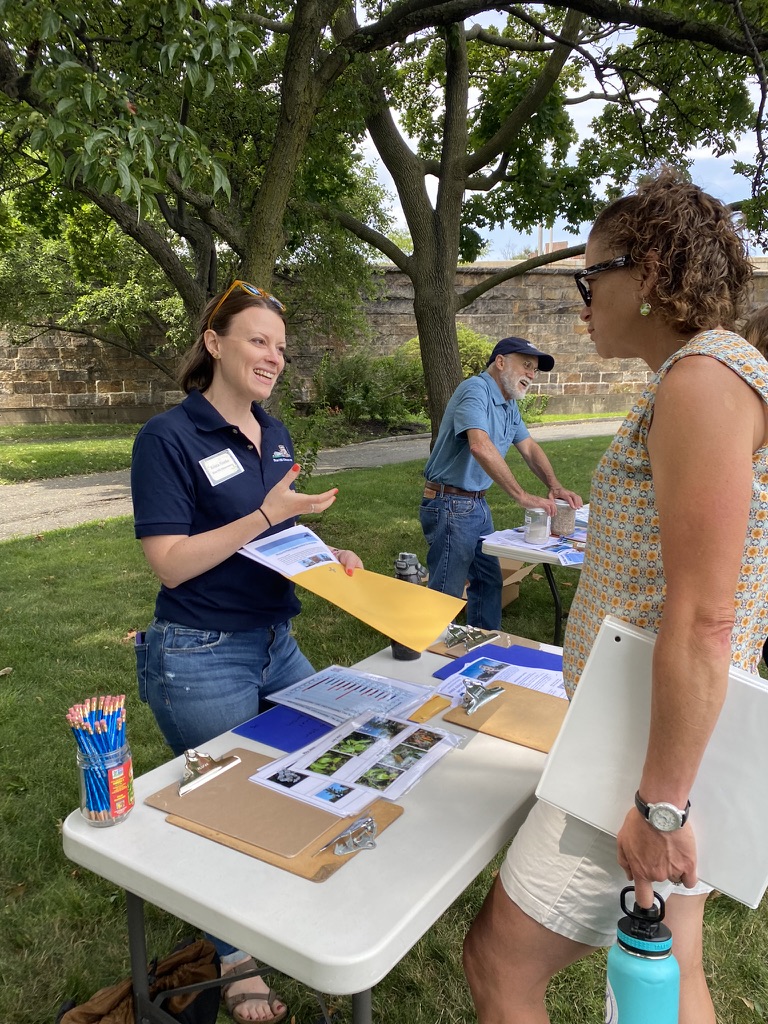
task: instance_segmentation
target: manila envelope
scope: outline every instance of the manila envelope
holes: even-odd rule
[[[362,569],[356,569],[350,577],[339,563],[314,566],[290,578],[294,583],[315,593],[381,632],[387,637],[419,652],[424,651],[442,632],[464,606],[465,601],[412,583]]]

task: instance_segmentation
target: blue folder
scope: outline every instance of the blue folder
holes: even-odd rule
[[[232,730],[234,733],[289,753],[300,749],[331,731],[335,727],[328,723],[292,708],[278,704]]]
[[[482,657],[490,658],[497,661],[524,667],[535,667],[562,672],[562,655],[518,645],[503,647],[492,644],[485,644],[472,649],[466,654],[453,660],[433,673],[434,678],[445,679],[461,670],[463,666]]]

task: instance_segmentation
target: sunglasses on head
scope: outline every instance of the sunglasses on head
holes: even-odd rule
[[[592,299],[591,289],[585,279],[608,270],[624,268],[630,265],[632,261],[630,255],[624,255],[591,266],[578,271],[573,275],[577,287],[585,305],[590,307]]]
[[[238,288],[247,293],[263,299],[274,306],[278,310],[285,314],[286,308],[275,296],[260,288],[247,282],[240,280],[235,280],[225,292],[215,307],[208,319],[207,326],[208,331],[212,329],[212,324],[216,315],[219,311],[226,300],[233,291]]]

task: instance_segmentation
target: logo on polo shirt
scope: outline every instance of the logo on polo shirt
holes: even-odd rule
[[[273,462],[288,461],[293,462],[293,458],[284,445],[280,444],[275,450],[272,455]]]

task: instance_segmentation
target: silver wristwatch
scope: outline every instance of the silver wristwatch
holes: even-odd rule
[[[654,829],[661,832],[671,832],[682,828],[686,823],[690,809],[690,801],[687,802],[686,807],[682,810],[669,802],[645,803],[637,791],[635,795],[635,807]]]

